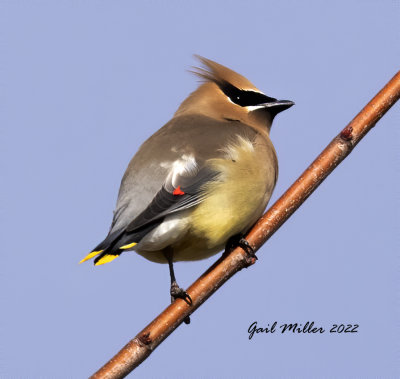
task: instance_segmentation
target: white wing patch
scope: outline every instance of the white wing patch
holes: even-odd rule
[[[195,176],[198,170],[198,166],[194,155],[184,154],[181,158],[170,163],[171,171],[167,178],[166,182],[171,182],[174,188],[178,186],[177,179],[182,176]]]

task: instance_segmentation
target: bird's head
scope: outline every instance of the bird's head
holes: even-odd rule
[[[196,90],[185,99],[177,111],[175,115],[194,113],[201,114],[220,120],[235,121],[239,121],[259,129],[269,130],[274,117],[279,113],[291,107],[295,103],[288,100],[280,100],[266,95],[253,85],[248,79],[228,68],[208,59],[196,55],[205,68],[197,68],[192,72],[201,78],[203,82]]]

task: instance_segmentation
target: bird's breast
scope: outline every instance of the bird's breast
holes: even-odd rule
[[[210,159],[207,163],[220,173],[219,180],[208,183],[205,188],[206,198],[192,213],[192,227],[191,234],[200,239],[204,239],[208,248],[213,249],[224,246],[226,242],[231,236],[247,231],[262,214],[269,200],[276,182],[277,170],[277,163],[275,151],[270,140],[260,136],[253,141],[239,135],[236,140],[230,143],[223,149],[224,155],[220,158]]]

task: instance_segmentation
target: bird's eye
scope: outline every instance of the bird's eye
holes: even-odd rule
[[[265,103],[277,101],[275,99],[267,96],[261,93],[249,90],[241,90],[227,82],[220,83],[220,88],[229,99],[234,103],[240,106],[245,107],[250,106],[254,106]]]

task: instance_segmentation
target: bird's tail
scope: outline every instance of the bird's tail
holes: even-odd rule
[[[92,258],[96,257],[94,261],[94,265],[101,265],[110,262],[116,258],[120,255],[125,251],[134,248],[147,233],[155,227],[155,225],[149,225],[133,233],[127,233],[124,229],[111,233],[94,249],[78,263],[82,263]]]
[[[111,233],[98,245],[86,256],[78,263],[82,263],[92,258],[97,257],[94,262],[95,265],[98,265],[110,262],[120,254],[109,254],[109,253],[115,245],[123,233],[123,231],[118,231]]]

